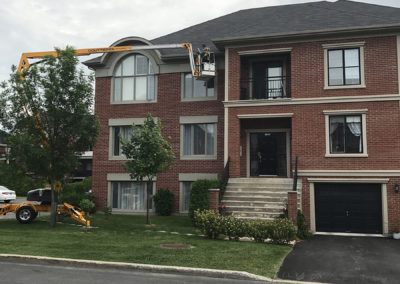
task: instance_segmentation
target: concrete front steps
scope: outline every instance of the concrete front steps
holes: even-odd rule
[[[292,190],[293,184],[293,179],[289,178],[263,178],[230,178],[223,199],[222,204],[227,205],[226,214],[239,218],[252,220],[253,219],[273,220],[283,213],[283,207],[285,207],[287,203],[287,192]],[[298,180],[297,186],[298,196],[298,208],[300,208],[301,196],[301,180]]]

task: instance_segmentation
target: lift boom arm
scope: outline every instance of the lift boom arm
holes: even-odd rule
[[[128,51],[154,50],[159,49],[165,49],[186,48],[188,52],[192,74],[194,77],[198,77],[199,73],[196,67],[194,60],[193,51],[191,43],[181,43],[179,44],[168,44],[136,46],[121,46],[98,48],[76,49],[75,51],[77,56],[82,56],[101,53],[112,53]],[[57,58],[58,54],[56,51],[45,51],[41,52],[37,52],[23,53],[19,62],[18,71],[22,73],[30,67],[29,59],[35,59],[42,58],[45,56],[51,55]]]

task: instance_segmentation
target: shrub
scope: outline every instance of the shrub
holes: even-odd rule
[[[103,205],[102,212],[107,216],[113,215],[112,214],[112,208],[109,206],[105,205],[104,207]]]
[[[70,204],[74,206],[80,206],[80,202],[84,199],[88,199],[89,201],[94,202],[94,196],[90,193],[89,192],[91,188],[91,177],[88,178],[80,182],[71,183],[64,186],[60,194],[60,199],[59,197],[60,202],[65,202]],[[95,211],[95,207],[93,207],[90,212],[90,213],[94,213]]]
[[[193,221],[194,217],[194,211],[198,209],[201,211],[203,210],[207,210],[208,208],[208,190],[212,188],[218,188],[220,182],[216,179],[201,179],[196,181],[192,184],[192,185],[190,193],[189,214],[189,216]]]
[[[26,196],[28,191],[33,189],[42,188],[46,182],[42,179],[34,179],[26,175],[11,162],[9,164],[0,162],[0,185],[6,186],[8,188],[15,191],[18,196]]]
[[[174,196],[169,189],[165,188],[160,188],[154,196],[155,209],[157,214],[163,216],[170,216],[173,211],[173,206]]]
[[[312,238],[312,233],[308,230],[308,226],[304,215],[301,211],[302,210],[298,210],[297,215],[297,225],[298,229],[297,233],[297,237],[304,240],[307,240]]]
[[[88,213],[92,211],[95,206],[94,202],[90,201],[92,200],[86,199],[82,199],[79,204],[79,207],[86,213]]]
[[[198,209],[194,211],[194,222],[197,227],[201,230],[201,232],[211,239],[217,239],[220,234],[224,233],[223,219],[224,219],[219,213],[213,210],[200,210]]]
[[[227,217],[222,217],[223,219],[223,231],[226,236],[231,240],[238,241],[240,237],[243,237],[247,235],[248,231],[248,227],[247,222],[244,221],[240,219],[229,216]]]
[[[253,238],[255,242],[264,242],[268,237],[269,239],[271,222],[267,221],[259,220],[255,220],[253,221],[249,221],[248,224],[248,236]]]
[[[297,229],[296,227],[290,219],[282,218],[281,219],[277,219],[273,221],[270,223],[269,232],[269,237],[272,241],[272,242],[280,244],[287,244],[292,241],[295,240],[296,236]]]

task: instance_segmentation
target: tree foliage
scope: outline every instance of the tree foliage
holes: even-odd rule
[[[10,157],[22,170],[47,179],[53,188],[55,181],[62,180],[77,164],[77,155],[85,151],[90,147],[94,145],[99,126],[96,118],[91,112],[93,101],[93,77],[85,75],[82,70],[78,71],[77,67],[78,61],[73,48],[68,47],[64,50],[57,49],[58,57],[47,56],[38,64],[32,65],[21,75],[14,66],[9,81],[2,83],[0,95],[0,121],[2,125],[9,134],[8,143],[10,147]]]
[[[170,142],[164,139],[161,133],[162,126],[159,120],[157,124],[149,113],[142,127],[133,125],[130,138],[128,141],[121,138],[122,144],[122,153],[130,160],[122,164],[127,172],[129,172],[131,177],[133,180],[142,181],[146,178],[151,181],[157,174],[165,172],[173,166],[175,158]]]

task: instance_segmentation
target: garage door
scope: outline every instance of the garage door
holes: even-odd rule
[[[359,233],[382,233],[382,211],[381,188],[381,184],[347,184],[319,183],[315,183],[315,210],[316,230],[319,232],[336,232]]]

